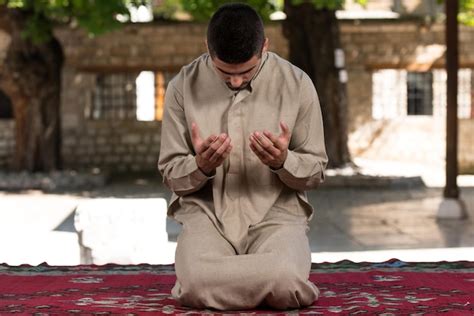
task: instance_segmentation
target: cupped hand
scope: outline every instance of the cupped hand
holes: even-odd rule
[[[191,127],[192,129],[192,141],[196,154],[195,158],[197,164],[201,171],[207,175],[212,175],[217,167],[221,165],[229,155],[232,149],[231,139],[227,134],[223,133],[219,135],[211,135],[205,139],[201,138],[199,129],[196,123],[193,122]]]
[[[262,163],[274,169],[278,169],[282,168],[288,154],[288,148],[291,137],[291,133],[287,124],[283,122],[280,122],[280,127],[282,131],[279,135],[275,135],[268,131],[264,131],[262,132],[256,131],[251,134],[249,138],[250,142],[250,148]]]

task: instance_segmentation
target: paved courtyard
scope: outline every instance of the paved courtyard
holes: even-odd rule
[[[436,215],[438,207],[442,199],[442,188],[438,186],[358,187],[357,181],[345,186],[328,185],[310,193],[310,200],[316,211],[309,233],[313,262],[349,259],[356,261],[380,261],[395,257],[405,260],[417,261],[458,260],[474,260],[474,184],[471,177],[460,179],[461,187],[461,197],[467,207],[469,218],[462,220],[437,220]],[[117,178],[107,185],[94,191],[89,191],[45,193],[40,191],[0,192],[0,263],[4,262],[14,265],[25,263],[34,265],[44,262],[54,265],[75,265],[81,262],[78,238],[74,226],[74,210],[82,201],[94,198],[108,197],[127,198],[169,198],[170,194],[163,186],[160,177],[148,177]],[[169,220],[167,224],[171,246],[175,245],[174,241],[178,226]],[[172,253],[164,254],[159,263],[171,263]]]

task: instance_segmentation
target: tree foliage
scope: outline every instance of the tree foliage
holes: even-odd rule
[[[184,12],[189,13],[194,20],[199,21],[208,21],[219,6],[227,3],[236,2],[246,3],[253,7],[262,17],[265,21],[270,19],[270,14],[277,10],[281,1],[275,0],[245,0],[237,1],[215,0],[196,0],[192,1],[178,0],[164,0],[160,6],[154,8],[155,14],[166,19],[172,19],[177,12]]]
[[[39,42],[47,41],[51,36],[53,26],[58,23],[68,23],[84,28],[88,33],[97,35],[121,26],[122,22],[130,19],[130,8],[150,4],[151,0],[0,0],[0,6],[22,10],[30,13],[23,35]],[[269,20],[270,14],[283,8],[283,0],[242,0],[238,1],[216,0],[162,0],[160,6],[154,8],[156,15],[169,19],[177,12],[185,12],[191,15],[194,20],[205,21],[209,19],[214,11],[222,4],[232,2],[244,2],[254,7],[265,20]],[[343,8],[345,0],[291,0],[292,4],[296,5],[308,2],[312,3],[316,9],[325,9],[334,10]],[[474,0],[460,0],[460,22],[474,27]],[[365,5],[368,0],[355,0],[360,4]],[[441,3],[447,0],[437,0]]]
[[[346,0],[310,0],[309,2],[311,2],[316,9],[324,9],[335,10],[343,8],[345,1]],[[305,0],[293,0],[291,1],[293,5],[299,5],[304,3],[309,1]],[[365,4],[367,0],[359,0],[358,3]]]
[[[198,0],[194,1],[183,1],[183,9],[188,12],[189,12],[195,17],[200,20],[205,20],[209,19],[219,6],[229,2],[240,2],[238,1],[212,0]],[[276,10],[276,7],[274,2],[266,0],[247,0],[245,2],[254,8],[266,19],[268,19],[270,14]]]
[[[122,24],[117,17],[121,17],[126,20],[130,18],[129,8],[147,4],[149,0],[46,0],[0,0],[0,6],[5,6],[11,9],[17,9],[29,13],[29,18],[26,22],[26,26],[23,35],[32,39],[36,42],[43,42],[51,39],[53,26],[58,23],[70,23],[83,28],[91,34],[100,34],[118,27]]]
[[[209,19],[214,11],[222,4],[230,2],[243,2],[249,4],[257,10],[264,20],[269,20],[270,14],[278,10],[281,10],[283,6],[283,0],[246,0],[236,1],[214,0],[196,0],[192,1],[184,0],[163,0],[159,7],[154,8],[156,14],[161,17],[167,19],[172,19],[176,12],[185,12],[191,15],[194,20],[201,21],[205,21]],[[324,9],[335,10],[342,9],[346,0],[291,0],[292,5],[297,5],[309,2],[317,9]],[[459,0],[460,10],[459,21],[464,24],[474,26],[474,0]],[[366,4],[368,0],[356,0],[356,2],[362,5]],[[438,0],[437,2],[441,4],[448,0]]]
[[[460,4],[460,8],[459,21],[463,23],[470,26],[474,26],[474,0],[461,0]]]
[[[262,17],[265,21],[270,19],[270,14],[278,10],[282,10],[284,0],[240,0],[235,1],[217,0],[196,0],[192,1],[180,0],[164,0],[160,6],[154,9],[156,14],[164,18],[172,18],[175,13],[181,11],[189,13],[195,21],[206,21],[210,18],[217,8],[223,4],[231,2],[241,2],[246,3],[253,7]],[[332,10],[341,9],[346,1],[344,0],[292,0],[292,3],[296,5],[302,4],[309,1],[318,9],[328,9]],[[363,5],[366,4],[367,0],[356,0],[356,2]]]

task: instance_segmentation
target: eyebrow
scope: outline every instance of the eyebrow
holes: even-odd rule
[[[238,73],[233,73],[227,72],[216,66],[217,69],[224,74],[229,75],[242,75],[249,72],[255,68],[256,68],[258,64],[256,65],[255,65],[248,69],[242,72]]]

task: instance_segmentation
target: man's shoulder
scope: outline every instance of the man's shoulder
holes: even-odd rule
[[[175,87],[183,86],[181,85],[189,78],[194,77],[194,74],[198,72],[203,70],[203,67],[207,67],[208,54],[204,53],[189,63],[183,66],[173,79],[169,83]]]
[[[309,76],[301,69],[286,59],[273,52],[268,52],[268,60],[270,68],[273,72],[276,70],[282,74],[286,80],[292,78],[297,81],[310,80]]]
[[[208,54],[207,53],[203,53],[203,54],[196,58],[192,61],[186,65],[185,65],[181,68],[181,72],[183,72],[186,74],[194,72],[198,70],[202,67],[207,65],[208,58]]]

